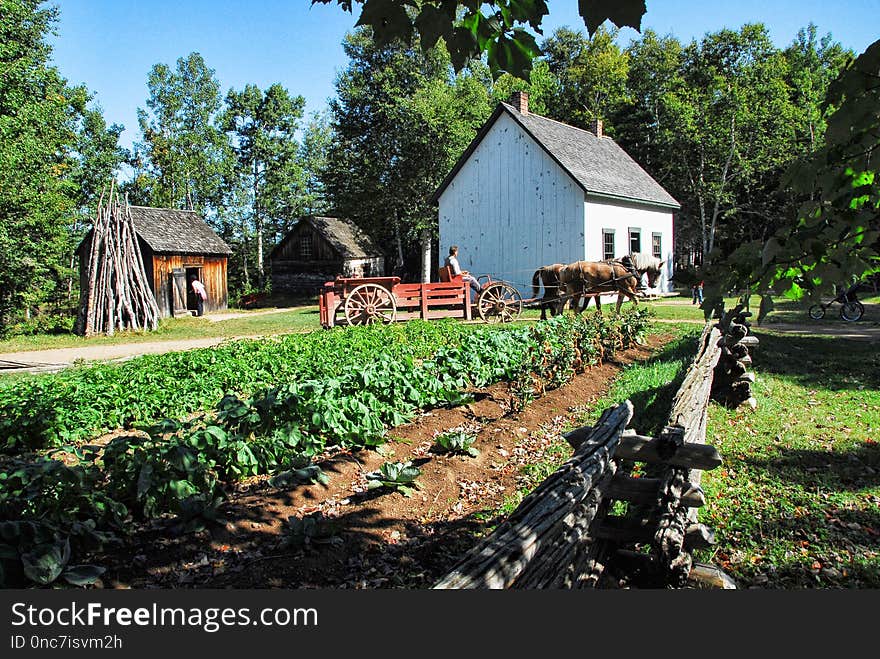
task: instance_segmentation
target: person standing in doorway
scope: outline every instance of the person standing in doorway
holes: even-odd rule
[[[452,245],[449,249],[449,255],[445,261],[445,265],[449,267],[453,276],[461,275],[463,280],[469,283],[471,291],[474,295],[478,294],[481,289],[481,283],[467,271],[461,269],[460,265],[457,258],[458,252],[458,245]]]
[[[191,275],[190,280],[191,286],[196,296],[197,306],[197,316],[203,316],[204,312],[204,303],[207,299],[207,293],[204,285],[195,275]]]

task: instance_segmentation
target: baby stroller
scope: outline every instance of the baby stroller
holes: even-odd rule
[[[841,291],[835,298],[828,302],[816,304],[810,307],[808,311],[810,318],[817,320],[824,318],[827,309],[834,303],[841,303],[840,316],[844,321],[851,322],[858,321],[863,317],[865,310],[864,306],[857,298],[856,290],[861,286],[861,282],[856,282],[844,290],[841,286]]]

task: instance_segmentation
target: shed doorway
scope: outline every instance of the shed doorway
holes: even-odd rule
[[[195,266],[189,266],[185,268],[186,296],[186,307],[188,311],[197,312],[198,308],[197,297],[191,286],[191,278],[194,277],[200,281],[202,281],[202,268]]]

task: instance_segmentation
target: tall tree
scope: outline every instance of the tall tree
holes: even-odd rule
[[[328,202],[322,179],[328,163],[328,156],[332,140],[332,130],[329,116],[327,112],[314,112],[304,128],[298,156],[299,162],[302,169],[304,186],[302,203],[303,209],[307,214],[318,214],[328,211]]]
[[[589,37],[580,32],[565,28],[560,28],[542,44],[549,70],[559,79],[558,91],[552,103],[555,118],[570,124],[586,128],[596,119],[606,120],[610,118],[618,106],[625,101],[627,89],[626,84],[630,57],[615,42],[619,30],[610,30],[600,27]],[[608,130],[613,134],[613,126],[609,125]]]
[[[492,86],[492,97],[497,102],[507,102],[514,91],[526,91],[529,95],[529,111],[541,115],[548,116],[558,114],[553,110],[555,102],[560,92],[560,83],[558,78],[552,73],[546,60],[542,58],[534,63],[527,81],[506,73],[498,78]]]
[[[75,190],[68,174],[72,164],[70,154],[74,146],[77,119],[89,96],[83,87],[71,88],[55,67],[49,65],[51,49],[45,40],[57,20],[57,8],[41,8],[41,0],[0,0],[0,333],[7,326],[16,310],[39,304],[63,282],[64,251],[67,244],[69,216],[74,207]]]
[[[413,270],[424,228],[433,227],[436,213],[428,204],[428,199],[455,158],[459,155],[489,112],[488,93],[483,78],[470,69],[454,80],[447,52],[440,47],[423,54],[415,43],[394,42],[388,45],[379,45],[366,28],[345,37],[344,46],[350,62],[336,81],[337,97],[331,103],[334,137],[324,181],[331,204],[336,213],[352,219],[384,246],[397,271]]]
[[[236,156],[236,174],[240,182],[246,182],[249,190],[251,216],[256,240],[256,266],[261,286],[263,282],[265,229],[267,222],[271,223],[273,236],[284,232],[293,217],[300,213],[302,197],[302,172],[297,158],[298,146],[295,138],[305,103],[303,96],[292,96],[281,84],[273,84],[264,92],[254,85],[248,85],[241,91],[230,90],[226,98],[226,108],[221,119],[221,125],[231,138]]]
[[[766,293],[770,287],[794,298],[831,292],[835,287],[880,271],[880,143],[880,43],[875,40],[861,55],[849,62],[829,87],[822,111],[835,108],[828,116],[824,144],[814,152],[793,162],[786,172],[786,182],[806,200],[800,209],[766,241],[752,241],[741,246],[731,254],[708,265],[707,274],[716,300],[724,290],[737,287],[763,294],[759,318],[773,307]]]
[[[178,58],[175,70],[164,64],[156,64],[149,74],[147,84],[150,95],[147,104],[149,111],[138,108],[138,119],[144,141],[136,146],[136,155],[140,157],[136,182],[147,190],[152,205],[167,207],[193,209],[203,213],[218,205],[223,193],[224,174],[230,165],[230,155],[225,135],[214,123],[221,109],[222,101],[218,82],[200,54],[193,52],[185,58]]]

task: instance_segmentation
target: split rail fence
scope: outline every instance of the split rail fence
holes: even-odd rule
[[[576,429],[564,435],[574,449],[573,456],[523,500],[516,510],[433,587],[439,589],[508,588],[687,587],[736,588],[732,579],[715,566],[693,562],[692,551],[714,544],[714,532],[697,520],[697,510],[707,502],[700,484],[702,472],[719,467],[723,460],[715,448],[706,444],[706,423],[710,397],[732,407],[756,404],[750,388],[755,376],[747,368],[751,363],[748,349],[757,347],[757,338],[749,334],[748,314],[738,305],[714,324],[707,324],[700,337],[698,352],[674,398],[666,426],[657,437],[644,436],[627,427],[634,414],[630,400],[605,410],[595,426]],[[639,474],[632,472],[636,463],[644,463]]]

